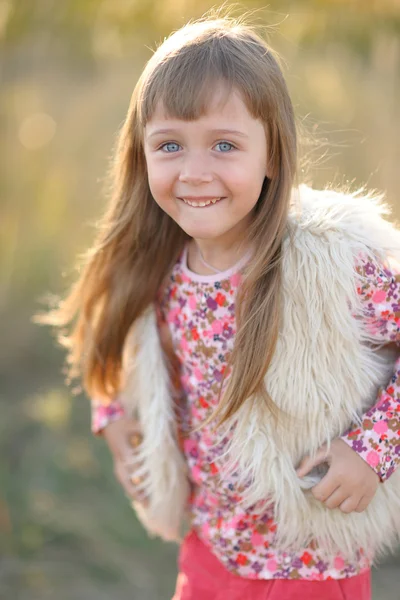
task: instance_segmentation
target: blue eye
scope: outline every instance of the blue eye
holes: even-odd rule
[[[168,142],[160,146],[160,151],[161,150],[166,153],[176,153],[178,150],[180,146],[175,142]],[[224,141],[217,143],[216,147],[217,146],[221,146],[223,150],[220,150],[220,152],[225,153],[236,147],[234,145],[228,142]],[[171,146],[176,148],[171,149]]]
[[[163,149],[169,146],[174,146],[179,147],[179,145],[177,143],[173,142],[169,142],[164,144],[159,148],[162,149]],[[175,151],[173,150],[163,150],[167,153],[172,153]]]
[[[229,143],[230,142],[223,141],[218,143],[217,146],[229,146],[228,151],[233,148],[234,148],[233,144]],[[226,150],[226,147],[225,150],[222,150],[223,154]]]

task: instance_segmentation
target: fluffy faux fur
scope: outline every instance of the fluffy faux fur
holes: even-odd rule
[[[136,471],[136,476],[143,476],[143,487],[149,500],[148,507],[134,501],[133,505],[139,518],[149,533],[160,536],[169,541],[178,540],[180,536],[180,529],[189,493],[189,483],[186,464],[177,442],[178,437],[169,374],[165,364],[159,338],[154,310],[151,308],[131,329],[128,334],[123,355],[124,376],[125,380],[122,394],[120,399],[131,415],[139,419],[143,430],[143,441],[133,458],[133,462],[142,464],[141,469]]]
[[[398,543],[400,532],[400,469],[381,485],[367,509],[361,513],[344,514],[338,509],[330,510],[313,498],[308,488],[316,481],[298,480],[295,469],[303,456],[315,453],[324,442],[328,443],[345,431],[375,402],[379,386],[387,384],[394,366],[395,355],[373,344],[373,340],[352,313],[360,310],[360,302],[356,289],[355,257],[363,251],[383,259],[390,255],[400,261],[400,232],[382,217],[390,212],[380,197],[315,190],[303,185],[293,191],[292,206],[288,223],[288,234],[284,242],[282,324],[274,358],[266,376],[266,386],[274,402],[291,416],[291,420],[277,426],[259,398],[249,397],[239,411],[221,430],[216,443],[232,428],[233,432],[225,453],[220,459],[220,467],[227,477],[232,469],[239,473],[239,485],[244,486],[243,507],[267,500],[274,503],[278,529],[277,546],[285,550],[297,551],[314,539],[325,553],[339,552],[351,559],[358,546],[370,550],[377,556]],[[154,311],[151,307],[128,335],[124,351],[126,384],[120,397],[128,410],[137,412],[144,431],[144,443],[139,457],[143,462],[143,471],[149,474],[145,487],[150,499],[148,508],[136,506],[139,516],[147,529],[168,539],[179,538],[179,526],[185,513],[188,490],[187,471],[178,445],[169,381],[159,341]]]

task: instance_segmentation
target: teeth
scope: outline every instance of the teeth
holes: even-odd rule
[[[211,203],[214,204],[221,198],[215,198],[205,202],[196,203],[182,198],[183,201],[187,204],[193,207],[203,207],[207,206],[211,204]]]

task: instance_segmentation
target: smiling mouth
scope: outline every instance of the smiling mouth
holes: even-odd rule
[[[208,200],[204,202],[194,202],[194,201],[182,198],[177,198],[182,201],[186,204],[192,207],[200,208],[201,207],[206,207],[218,203],[219,201],[224,199],[224,197],[218,197],[220,198],[215,198]]]

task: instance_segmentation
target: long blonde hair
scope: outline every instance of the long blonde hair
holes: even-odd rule
[[[170,36],[152,55],[134,89],[126,119],[120,132],[111,171],[112,195],[92,248],[88,251],[84,267],[67,297],[54,309],[35,320],[59,327],[70,325],[70,333],[61,332],[58,337],[60,343],[69,349],[67,360],[70,377],[80,376],[87,394],[110,399],[117,395],[121,380],[122,351],[127,332],[131,326],[156,299],[158,293],[189,237],[158,205],[152,197],[149,187],[143,145],[144,128],[160,100],[169,116],[186,120],[196,119],[203,115],[216,84],[223,83],[226,91],[238,89],[252,117],[262,121],[265,129],[271,178],[265,179],[247,236],[255,252],[239,291],[236,306],[237,332],[227,371],[232,373],[217,411],[221,423],[233,415],[247,398],[254,394],[262,395],[273,414],[276,407],[265,389],[264,378],[275,350],[281,319],[281,273],[282,241],[285,234],[292,187],[297,181],[297,138],[294,111],[277,56],[253,27],[236,18],[225,16],[216,18],[206,17],[189,23]]]

